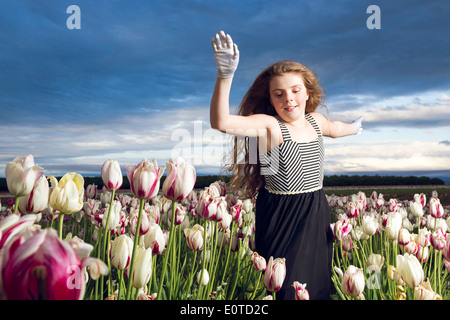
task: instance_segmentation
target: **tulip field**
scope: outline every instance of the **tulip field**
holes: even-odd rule
[[[196,178],[195,168],[180,158],[170,159],[164,168],[144,158],[139,164],[125,166],[131,190],[122,190],[122,174],[117,160],[106,160],[100,172],[105,186],[101,190],[95,185],[86,185],[81,174],[70,172],[59,179],[44,175],[44,169],[34,163],[33,155],[18,157],[6,164],[5,173],[10,195],[1,198],[0,225],[0,298],[8,300],[43,299],[68,300],[273,300],[284,279],[286,262],[284,257],[260,257],[254,246],[255,207],[253,201],[228,192],[224,181],[217,181],[200,190],[194,189]],[[450,240],[447,236],[450,223],[448,207],[440,202],[437,190],[429,193],[412,193],[408,199],[388,198],[376,191],[366,195],[362,190],[346,195],[327,194],[327,198],[331,209],[334,240],[331,299],[340,300],[449,300]],[[295,281],[291,286],[297,300],[308,300],[308,284]],[[165,172],[167,176],[161,186],[159,181]]]

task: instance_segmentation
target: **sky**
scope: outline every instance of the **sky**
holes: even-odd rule
[[[185,1],[129,0],[41,0],[3,0],[0,16],[0,176],[4,176],[5,163],[32,154],[47,176],[76,172],[86,176],[99,176],[102,164],[108,159],[116,159],[125,173],[126,164],[137,164],[143,159],[155,159],[161,167],[172,157],[180,156],[195,166],[198,174],[219,174],[224,165],[223,158],[229,150],[231,137],[212,129],[209,122],[209,106],[216,78],[216,69],[210,39],[222,29],[231,36],[241,52],[231,91],[230,108],[234,114],[247,89],[261,71],[274,62],[285,59],[300,62],[315,72],[326,92],[325,108],[320,109],[329,119],[350,122],[364,115],[363,134],[335,139],[325,138],[325,174],[368,174],[391,173],[406,175],[450,176],[450,22],[450,5],[448,0],[421,1],[411,0],[342,0],[338,1],[200,0]],[[372,5],[378,6],[378,13],[367,9]],[[78,6],[79,12],[67,9],[72,5]]]

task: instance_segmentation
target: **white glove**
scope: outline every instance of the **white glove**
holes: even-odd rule
[[[217,76],[220,78],[232,78],[237,68],[239,61],[239,53],[237,45],[233,43],[230,35],[224,33],[224,31],[220,31],[220,34],[216,34],[214,39],[212,37],[212,45],[214,54],[214,58],[217,66]]]
[[[358,135],[362,133],[363,130],[362,125],[363,116],[360,117],[356,120],[352,122],[353,126],[354,124],[356,128],[354,135]]]

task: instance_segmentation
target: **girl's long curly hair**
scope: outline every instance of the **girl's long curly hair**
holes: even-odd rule
[[[245,95],[239,106],[238,115],[246,116],[254,114],[265,114],[273,116],[277,115],[275,109],[272,105],[270,100],[269,85],[272,78],[287,73],[297,73],[303,79],[309,98],[306,102],[306,113],[314,112],[319,106],[323,105],[325,94],[323,89],[319,83],[316,74],[300,63],[284,60],[282,60],[270,66],[259,74]],[[255,138],[233,136],[233,147],[229,161],[225,168],[227,172],[232,174],[232,177],[228,184],[228,189],[232,192],[238,192],[241,197],[255,199],[260,188],[264,186],[264,177],[260,172],[259,152],[257,151]],[[256,159],[250,155],[254,153],[256,148]]]

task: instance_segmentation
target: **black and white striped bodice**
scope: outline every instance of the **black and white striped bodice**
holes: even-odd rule
[[[266,153],[260,153],[259,158],[261,166],[261,173],[265,178],[265,187],[270,193],[285,194],[295,194],[315,191],[321,189],[323,185],[323,169],[324,151],[322,134],[318,126],[313,117],[309,114],[305,114],[305,117],[315,130],[318,136],[315,140],[308,142],[299,142],[292,140],[288,129],[278,116],[277,118],[283,135],[283,142]]]

